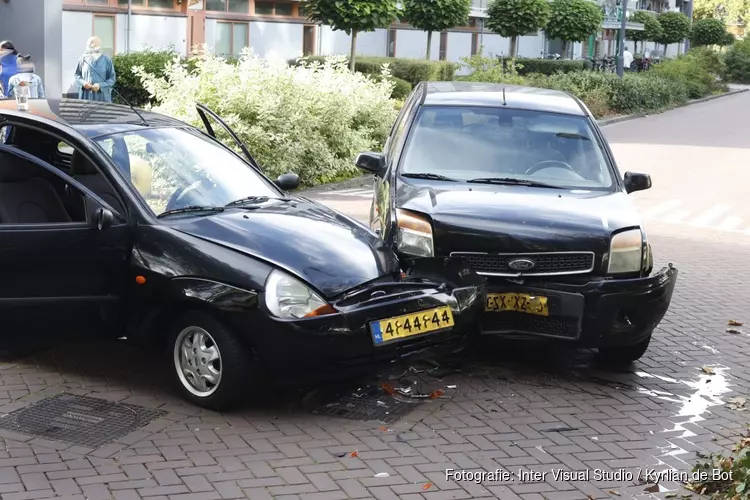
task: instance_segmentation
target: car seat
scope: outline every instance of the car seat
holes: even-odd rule
[[[28,224],[61,223],[71,222],[71,218],[51,183],[39,176],[39,168],[30,161],[19,158],[7,153],[0,153],[0,222],[7,224]]]
[[[120,214],[124,215],[125,211],[109,181],[105,178],[89,160],[78,151],[74,151],[71,160],[71,173],[72,177],[98,196]]]

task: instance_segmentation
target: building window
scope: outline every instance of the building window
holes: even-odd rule
[[[245,23],[218,22],[217,25],[217,31],[215,47],[217,55],[225,57],[239,57],[242,49],[248,46],[249,42],[249,25]]]
[[[396,51],[397,29],[389,29],[387,36],[387,57],[394,58],[396,57]]]
[[[439,57],[440,60],[446,60],[447,55],[448,41],[448,32],[443,32],[440,34]]]
[[[262,1],[255,1],[254,6],[254,14],[257,15],[294,16],[295,8],[292,3],[286,2]]]
[[[102,45],[102,52],[111,58],[115,54],[115,16],[95,15],[93,17],[93,35],[99,37]]]
[[[303,31],[303,56],[315,55],[316,50],[316,26],[304,26]]]
[[[133,7],[146,8],[161,9],[165,9],[174,10],[178,8],[176,4],[175,0],[131,0],[131,4]],[[123,6],[128,6],[128,0],[118,0],[118,5]]]
[[[231,13],[250,14],[250,0],[206,0],[206,10],[210,11],[229,12]]]

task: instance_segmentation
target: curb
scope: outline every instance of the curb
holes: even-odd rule
[[[691,100],[683,104],[660,112],[645,113],[637,113],[630,115],[621,116],[597,121],[601,127],[621,122],[648,116],[652,114],[657,114],[676,109],[713,100],[746,92],[750,89],[742,88],[743,89],[730,90],[724,93],[693,100]]]
[[[373,175],[366,175],[343,181],[319,185],[311,188],[298,191],[298,193],[312,194],[316,194],[328,191],[361,188],[369,188],[373,186]],[[750,91],[750,88],[741,88],[723,93],[689,101],[679,106],[662,111],[663,112],[709,101]],[[600,127],[648,116],[651,114],[657,114],[661,112],[645,113],[646,112],[620,116],[597,121]]]

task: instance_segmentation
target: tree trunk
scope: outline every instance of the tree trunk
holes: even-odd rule
[[[563,39],[561,46],[561,53],[562,51],[561,57],[562,59],[566,59],[567,54],[568,42],[564,40]]]
[[[427,34],[427,38],[426,59],[430,61],[431,55],[431,44],[433,32],[428,30]]]
[[[352,31],[351,42],[350,58],[350,62],[349,66],[351,71],[354,72],[355,70],[356,47],[357,41],[357,31]]]
[[[510,40],[510,57],[514,59],[517,55],[518,37],[516,36],[512,36]]]

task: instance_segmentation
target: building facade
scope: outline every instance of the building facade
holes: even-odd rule
[[[350,37],[343,32],[311,23],[300,10],[299,0],[9,0],[0,3],[0,37],[13,40],[21,51],[43,56],[42,71],[51,96],[59,88],[63,92],[74,92],[73,72],[88,38],[94,34],[102,40],[104,51],[110,55],[149,48],[157,50],[171,48],[184,55],[194,46],[205,43],[215,53],[234,57],[247,45],[261,56],[290,59],[307,55],[326,55],[349,54]],[[455,62],[476,53],[481,47],[487,55],[508,55],[510,41],[484,28],[488,0],[473,0],[469,24],[432,36],[431,58]],[[359,55],[424,58],[428,34],[404,24],[395,23],[390,28],[358,34],[357,51]],[[520,37],[518,47],[518,56],[536,58],[559,52],[560,42],[546,40],[542,32]],[[678,0],[638,0],[637,8],[654,10],[679,9]],[[603,29],[596,44],[596,55],[613,53],[612,41],[606,39],[607,31]],[[591,52],[581,43],[572,45],[570,57],[584,57]],[[676,44],[668,49],[669,56],[678,53],[680,48]],[[599,0],[604,9],[607,2],[620,0]],[[24,19],[32,19],[33,31]],[[37,26],[45,35],[38,36]]]

